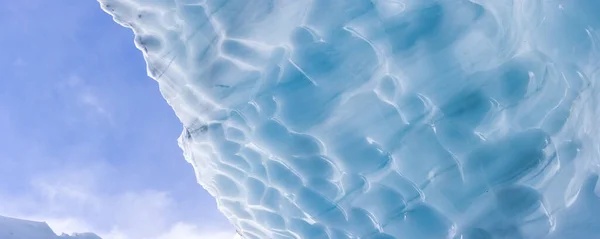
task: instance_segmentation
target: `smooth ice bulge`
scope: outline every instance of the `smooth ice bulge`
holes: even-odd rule
[[[246,239],[311,238],[433,239],[442,238],[480,239],[493,238],[594,238],[600,235],[600,201],[596,192],[600,154],[598,106],[600,15],[600,2],[591,0],[509,0],[505,1],[451,0],[161,0],[100,0],[102,8],[119,23],[135,30],[135,43],[147,59],[149,75],[158,81],[162,93],[185,126],[180,142],[187,160],[194,166],[199,181],[217,200],[220,208]]]

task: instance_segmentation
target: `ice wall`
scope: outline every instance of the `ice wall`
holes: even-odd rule
[[[482,239],[489,238],[597,238],[600,233],[600,202],[595,190],[598,177],[599,143],[598,102],[600,2],[593,0],[293,0],[99,0],[103,9],[122,25],[134,29],[136,44],[147,60],[149,75],[158,81],[162,93],[186,128],[179,140],[186,158],[195,168],[199,182],[217,199],[220,209],[246,238],[377,238],[437,239],[442,238]]]

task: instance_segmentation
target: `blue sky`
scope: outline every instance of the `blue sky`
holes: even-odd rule
[[[93,231],[110,238],[139,238],[181,235],[204,237],[199,234],[233,230],[218,212],[214,201],[196,182],[192,167],[184,160],[176,141],[181,131],[181,126],[171,109],[162,98],[155,82],[147,77],[142,55],[134,46],[132,32],[114,23],[109,15],[103,12],[95,0],[16,0],[3,3],[0,9],[0,71],[0,188],[0,214],[16,217],[47,221],[58,232]]]

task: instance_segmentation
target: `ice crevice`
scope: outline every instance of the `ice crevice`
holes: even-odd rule
[[[600,3],[590,0],[475,1],[463,0],[176,0],[151,1],[137,0],[99,0],[102,8],[120,24],[135,31],[135,43],[147,60],[148,74],[158,82],[163,95],[185,127],[179,141],[187,161],[194,166],[199,183],[215,197],[221,210],[245,238],[313,238],[317,239],[360,238],[476,239],[487,238],[585,238],[600,234],[600,221],[594,218],[600,211],[600,201],[596,192],[600,163],[598,89],[600,62],[598,45]]]

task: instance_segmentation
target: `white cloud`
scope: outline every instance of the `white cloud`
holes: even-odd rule
[[[207,238],[214,239],[233,239],[236,237],[235,232],[209,232],[206,230],[200,230],[197,226],[180,222],[173,225],[169,231],[157,237],[156,239],[209,239]]]
[[[103,105],[100,101],[98,97],[92,92],[88,90],[81,92],[79,96],[80,100],[80,101],[83,105],[88,107],[97,114],[102,116],[108,119],[112,118],[111,114],[105,109]]]
[[[191,224],[183,222],[179,222],[173,224],[168,230],[155,236],[150,237],[141,239],[243,239],[234,232],[226,232],[214,231],[203,229]],[[116,230],[109,232],[110,233],[99,235],[104,239],[129,239],[133,238],[126,233]]]
[[[40,197],[35,200],[19,198],[0,198],[4,205],[0,206],[0,214],[8,216],[37,221],[45,221],[58,234],[64,233],[69,234],[80,232],[93,232],[106,239],[234,239],[234,230],[223,232],[214,229],[202,228],[189,222],[182,221],[175,210],[176,202],[167,192],[148,190],[138,192],[108,193],[99,189],[105,179],[111,177],[107,172],[109,168],[97,165],[88,165],[84,168],[71,168],[58,172],[52,172],[39,175],[31,181],[35,192]]]
[[[91,87],[78,75],[73,73],[57,84],[57,89],[65,95],[72,99],[67,103],[76,105],[80,110],[84,110],[86,114],[76,114],[79,115],[87,115],[93,118],[99,118],[104,119],[112,123],[113,121],[113,117],[111,113],[107,108],[107,103],[95,89]]]

